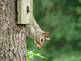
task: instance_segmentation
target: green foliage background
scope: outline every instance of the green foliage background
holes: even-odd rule
[[[32,39],[29,39],[27,46],[28,45],[27,49],[28,48],[32,53],[31,55],[29,52],[28,59],[29,57],[29,61],[81,61],[81,51],[80,53],[81,49],[81,0],[34,0],[34,15],[37,21],[43,30],[47,31],[51,34],[49,35],[51,39],[51,40],[46,42],[45,46],[43,46],[45,47],[41,49],[37,49],[34,45],[34,43]],[[30,56],[33,55],[30,59],[29,55]]]

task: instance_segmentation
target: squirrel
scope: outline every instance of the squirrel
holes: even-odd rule
[[[37,48],[41,48],[45,45],[44,44],[45,41],[50,39],[49,37],[48,39],[48,34],[50,33],[43,31],[37,23],[35,19],[34,20],[34,16],[31,22],[28,27],[29,31],[28,34],[29,32],[29,37],[31,37],[36,41],[34,41],[37,47]]]

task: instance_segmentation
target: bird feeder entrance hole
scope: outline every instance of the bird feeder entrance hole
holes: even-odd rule
[[[17,24],[29,24],[29,20],[30,21],[32,17],[31,18],[32,15],[30,10],[31,4],[30,5],[30,0],[17,0]]]

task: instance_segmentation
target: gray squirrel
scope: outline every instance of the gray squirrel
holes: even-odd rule
[[[36,41],[34,41],[37,47],[37,48],[41,48],[45,45],[44,44],[45,41],[51,39],[49,38],[48,37],[48,32],[43,31],[37,23],[34,17],[33,17],[31,22],[28,26],[29,33],[28,31],[29,37],[30,37],[34,39]]]

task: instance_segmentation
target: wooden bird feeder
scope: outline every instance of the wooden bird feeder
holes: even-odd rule
[[[30,1],[32,0],[17,0],[17,24],[29,24],[30,20],[32,20],[32,9],[30,9],[34,7],[32,7],[33,5],[31,7],[31,2]]]

